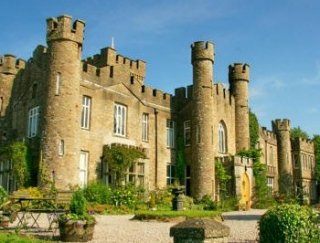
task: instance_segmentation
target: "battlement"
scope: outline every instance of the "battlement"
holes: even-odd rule
[[[151,103],[168,107],[170,106],[171,98],[172,98],[171,94],[166,93],[160,90],[151,88],[151,87],[145,85],[141,85],[139,81],[131,80],[125,83],[125,84],[130,91],[132,92],[140,99],[144,102],[147,102]]]
[[[277,119],[273,121],[272,122],[272,127],[274,132],[279,131],[290,131],[290,120],[288,119]]]
[[[17,59],[16,56],[9,54],[5,54],[4,56],[0,56],[0,73],[9,74],[17,74],[17,73],[20,69],[24,69],[26,64],[26,61],[21,59]]]
[[[276,134],[269,130],[268,131],[266,127],[259,127],[260,133],[264,139],[269,138],[267,139],[272,139],[276,140]]]
[[[85,22],[81,20],[77,20],[72,23],[72,17],[67,15],[63,15],[56,18],[48,18],[47,21],[47,42],[53,41],[56,40],[70,40],[82,45],[83,41],[84,35]]]
[[[250,71],[250,66],[247,64],[235,63],[231,65],[229,65],[229,82],[240,81],[249,81],[250,79],[250,75],[249,77]]]
[[[194,61],[208,60],[214,62],[214,45],[212,42],[196,41],[198,42],[194,42],[191,46],[192,52],[192,54],[191,61],[193,65]]]
[[[142,84],[145,77],[146,65],[146,63],[142,60],[136,59],[138,60],[133,60],[116,53],[116,50],[112,48],[108,47],[101,49],[100,54],[97,54],[84,60],[85,65],[89,65],[94,66],[97,68],[102,68],[108,66],[113,66],[117,68],[123,68],[121,69],[126,70],[131,74],[129,75],[139,80]]]
[[[216,83],[218,84],[214,84],[213,88],[213,92],[214,92],[216,98],[219,99],[225,100],[229,105],[233,105],[234,103],[234,97],[230,92],[230,91],[226,89],[222,83]]]

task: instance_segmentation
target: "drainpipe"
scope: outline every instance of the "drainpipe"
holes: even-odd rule
[[[156,108],[154,108],[155,124],[154,123],[155,127],[155,187],[157,187],[158,175],[158,112]]]

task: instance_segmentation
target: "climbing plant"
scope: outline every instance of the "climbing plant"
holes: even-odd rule
[[[218,184],[219,182],[220,191],[220,195],[224,196],[227,191],[227,184],[231,177],[227,172],[223,164],[220,160],[216,159],[215,164],[215,174],[217,181]]]
[[[183,184],[184,179],[185,175],[186,162],[185,151],[184,140],[182,136],[178,136],[177,141],[176,160],[176,176],[180,183],[181,184]]]
[[[259,137],[259,125],[258,120],[255,114],[250,109],[249,114],[249,124],[250,142],[250,147],[254,149],[258,141]]]
[[[128,169],[140,158],[142,159],[146,157],[144,151],[141,149],[136,147],[117,144],[112,144],[114,145],[105,145],[103,149],[103,161],[108,163],[108,166],[111,171],[115,173],[116,177],[116,185],[119,186],[124,180]]]
[[[12,165],[12,173],[17,184],[18,188],[21,187],[25,186],[29,179],[30,173],[31,163],[30,158],[28,152],[28,148],[27,146],[24,142],[18,141],[8,144],[0,149],[0,154],[1,160],[7,160],[11,161]]]

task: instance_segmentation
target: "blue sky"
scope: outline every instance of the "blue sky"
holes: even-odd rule
[[[1,0],[1,8],[0,55],[9,53],[28,60],[38,44],[45,45],[46,18],[67,14],[76,19],[83,19],[86,23],[83,58],[100,52],[101,48],[110,46],[112,36],[115,40],[115,47],[119,53],[134,59],[141,59],[147,61],[147,84],[170,93],[177,87],[186,86],[192,83],[192,67],[190,63],[190,43],[199,40],[209,40],[214,42],[216,51],[214,70],[214,81],[227,83],[228,65],[235,62],[244,62],[250,64],[251,71],[250,94],[250,106],[257,115],[261,125],[270,128],[270,120],[278,118],[289,118],[293,127],[299,126],[311,135],[319,134],[320,110],[319,94],[320,82],[320,32],[319,28],[320,18],[320,0],[271,0],[267,1],[253,0],[159,0],[155,1],[123,0],[112,1],[94,0]]]

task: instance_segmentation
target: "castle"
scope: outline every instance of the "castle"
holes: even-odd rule
[[[128,169],[126,180],[149,190],[166,187],[175,181],[175,169],[179,143],[181,143],[186,160],[184,182],[187,194],[197,198],[208,195],[215,199],[219,198],[218,184],[215,177],[215,161],[220,160],[228,167],[233,179],[230,188],[232,194],[238,196],[243,204],[249,205],[253,195],[254,179],[251,159],[238,156],[238,152],[250,147],[248,90],[250,69],[248,64],[235,63],[229,66],[229,90],[213,80],[214,46],[211,42],[196,42],[191,45],[191,61],[193,68],[193,84],[187,87],[176,88],[174,96],[144,85],[146,64],[143,60],[132,60],[117,53],[115,49],[108,47],[101,50],[100,54],[81,60],[85,26],[82,20],[72,21],[71,17],[66,15],[47,19],[47,47],[39,45],[34,51],[32,57],[27,62],[12,55],[3,55],[0,60],[0,119],[1,145],[16,140],[24,140],[31,149],[35,168],[34,175],[40,184],[40,164],[44,166],[47,172],[46,176],[54,180],[57,187],[63,189],[73,185],[85,186],[89,181],[100,179],[107,184],[112,184],[115,178],[107,163],[102,161],[104,145],[118,144],[143,148],[147,157],[140,160]],[[272,132],[260,127],[258,147],[262,152],[262,162],[267,165],[268,186],[275,192],[281,190],[281,181],[287,181],[290,176],[293,188],[303,190],[305,199],[311,202],[316,200],[317,195],[314,177],[315,167],[314,147],[311,141],[290,138],[290,121],[285,119],[272,121]],[[0,184],[9,190],[14,190],[9,161],[1,160],[0,165]]]

